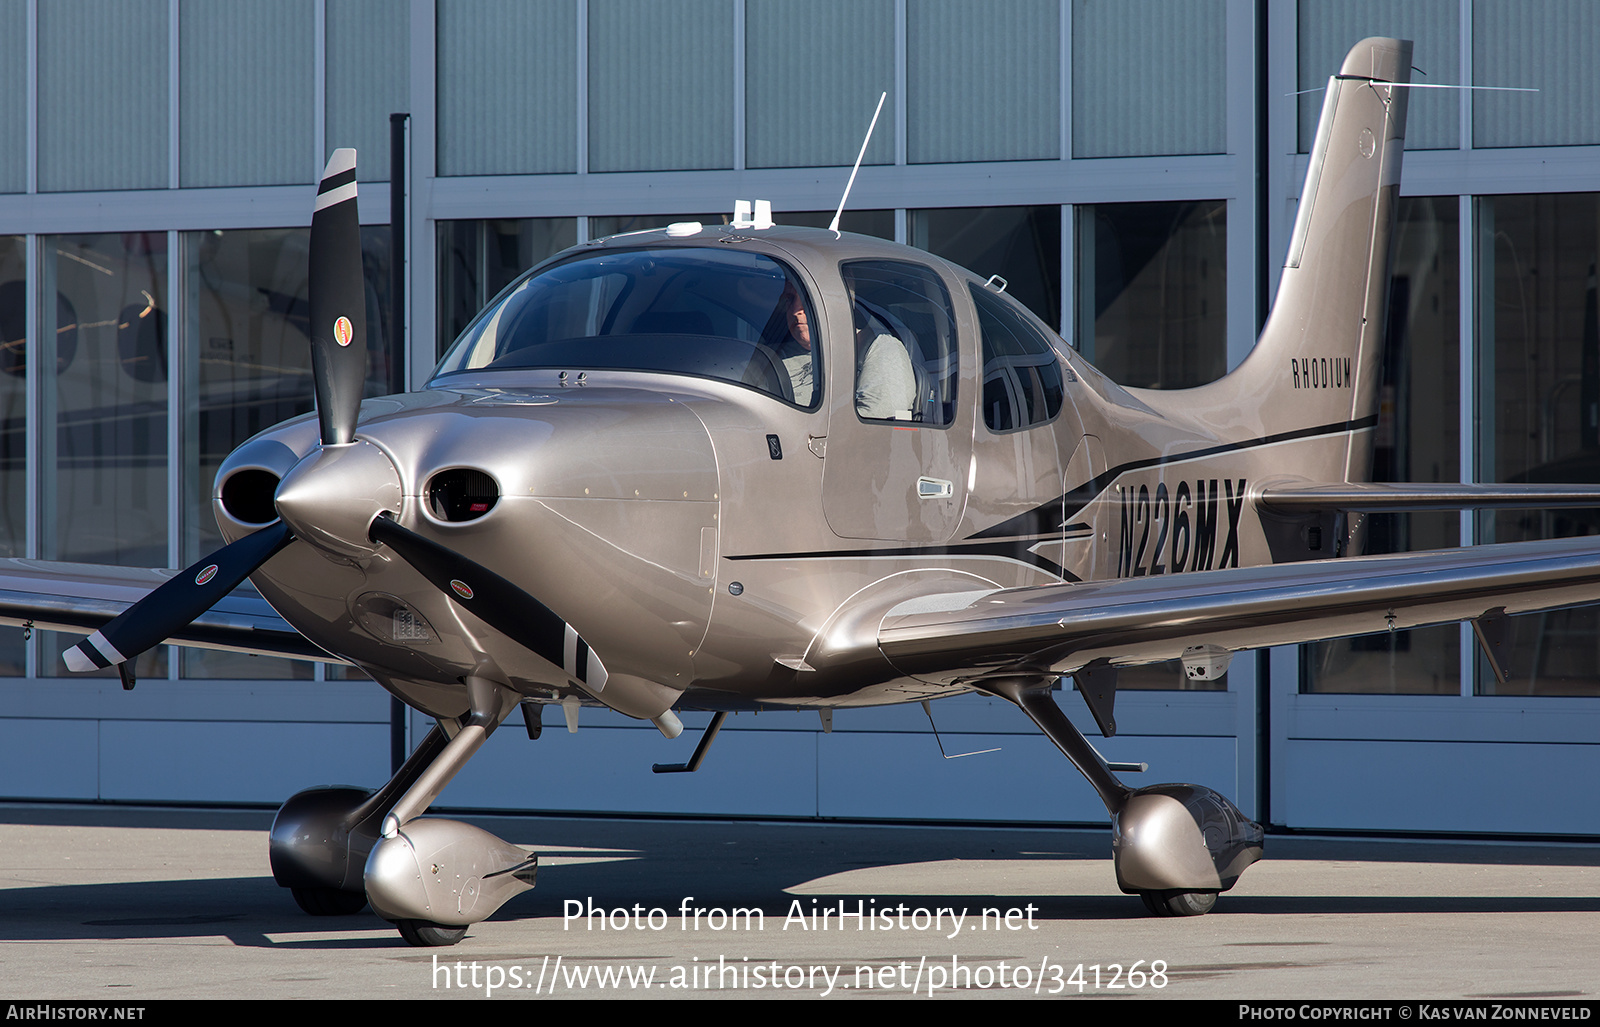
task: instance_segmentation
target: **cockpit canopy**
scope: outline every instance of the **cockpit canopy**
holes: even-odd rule
[[[820,402],[820,352],[811,344],[815,310],[797,276],[780,262],[763,254],[729,249],[663,248],[603,252],[581,255],[530,274],[513,284],[470,325],[440,364],[435,374],[519,368],[653,371],[715,379],[754,389],[799,407],[812,410]]]

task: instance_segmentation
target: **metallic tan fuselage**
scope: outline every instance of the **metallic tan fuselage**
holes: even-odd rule
[[[1390,211],[1397,189],[1404,100],[1379,82],[1330,82],[1340,107],[1312,160],[1324,189],[1305,210],[1271,320],[1253,354],[1227,378],[1197,389],[1158,393],[1117,387],[1056,338],[1066,392],[1059,415],[1025,430],[997,433],[981,422],[980,330],[968,288],[989,288],[966,270],[890,242],[812,230],[711,228],[684,239],[649,236],[649,247],[735,245],[779,259],[802,279],[816,309],[826,382],[818,409],[809,412],[742,385],[678,375],[588,369],[471,371],[442,376],[421,393],[366,402],[356,437],[368,445],[352,494],[395,496],[386,507],[339,506],[349,541],[289,547],[252,576],[269,603],[316,643],[353,661],[409,703],[439,717],[465,710],[464,676],[490,677],[544,702],[575,696],[646,718],[678,705],[731,709],[760,704],[840,706],[903,702],[966,690],[984,668],[920,678],[893,665],[877,646],[883,618],[947,596],[962,605],[999,589],[1277,563],[1342,555],[1360,540],[1358,528],[1322,514],[1273,515],[1252,497],[1271,480],[1349,481],[1364,478],[1370,453]],[[852,307],[839,267],[851,259],[915,261],[938,271],[953,303],[961,359],[954,417],[949,426],[865,421],[855,414]],[[404,562],[360,538],[359,519],[383,512],[527,589],[588,641],[610,674],[602,691],[588,695],[568,674],[465,612]],[[447,524],[427,511],[427,482],[448,468],[477,468],[495,478],[502,498],[478,520]],[[230,457],[217,481],[246,466],[284,475],[317,447],[317,423],[305,418],[260,435]],[[218,520],[230,541],[261,526],[235,522],[217,501]],[[293,499],[307,509],[334,509],[342,500],[300,492]],[[580,250],[645,244],[626,238],[583,245]],[[338,475],[301,476],[328,491]],[[924,497],[919,478],[946,490]]]

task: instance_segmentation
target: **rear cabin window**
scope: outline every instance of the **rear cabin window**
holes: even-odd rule
[[[984,424],[993,432],[1002,433],[1031,427],[1054,420],[1063,405],[1064,391],[1061,361],[1040,329],[1010,303],[990,293],[986,288],[968,284],[980,323],[983,368],[982,399]]]

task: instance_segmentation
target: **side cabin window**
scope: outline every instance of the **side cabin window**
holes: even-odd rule
[[[982,399],[984,423],[992,432],[1001,433],[1032,427],[1053,420],[1062,408],[1064,391],[1061,361],[1041,330],[1009,302],[970,282],[969,289],[978,315],[983,366]]]
[[[793,270],[760,253],[676,247],[587,253],[529,274],[505,290],[468,328],[439,365],[436,374],[530,368],[648,371],[715,379],[763,392],[799,408],[817,409],[821,396],[820,346],[813,345],[814,306]]]
[[[955,323],[949,294],[940,276],[928,266],[908,262],[885,260],[850,262],[840,268],[851,303],[855,340],[855,406],[858,417],[867,421],[909,421],[931,426],[947,426],[953,422],[959,366]]]

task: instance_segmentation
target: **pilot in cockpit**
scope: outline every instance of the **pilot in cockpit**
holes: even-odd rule
[[[813,398],[815,361],[812,351],[812,338],[807,310],[793,283],[786,283],[776,309],[783,314],[788,336],[777,349],[784,368],[790,379],[795,403],[803,407],[810,407]]]

